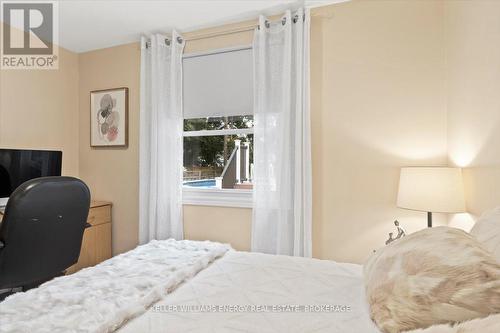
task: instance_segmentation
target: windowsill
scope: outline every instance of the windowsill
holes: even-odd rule
[[[206,188],[204,189],[184,187],[183,190],[183,205],[195,205],[210,206],[227,207],[252,208],[253,204],[253,190],[233,189],[216,189]]]

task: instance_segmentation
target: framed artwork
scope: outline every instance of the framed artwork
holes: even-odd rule
[[[90,93],[90,143],[91,147],[127,147],[128,143],[128,88],[123,87],[121,88],[92,91]]]

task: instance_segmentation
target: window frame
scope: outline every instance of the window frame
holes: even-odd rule
[[[183,205],[207,206],[245,208],[253,208],[253,190],[239,189],[225,189],[203,188],[199,188],[183,186],[182,189],[183,196],[182,201]],[[234,129],[207,130],[189,131],[183,131],[183,137],[193,137],[210,136],[235,135],[254,134],[254,128]],[[242,50],[253,49],[252,44],[219,49],[201,52],[186,54],[182,58],[188,58],[215,54]]]
[[[254,134],[254,129],[252,128],[244,128],[240,129],[229,129],[211,130],[207,130],[187,131],[183,131],[183,137],[191,137],[214,136],[236,135],[253,134]]]

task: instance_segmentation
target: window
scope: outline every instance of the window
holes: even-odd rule
[[[183,180],[185,204],[199,204],[244,207],[250,207],[251,200],[253,165],[253,56],[251,47],[219,50],[210,53],[186,55],[183,61],[183,77],[184,133]]]

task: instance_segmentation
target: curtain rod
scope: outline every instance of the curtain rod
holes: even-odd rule
[[[188,38],[185,38],[177,37],[177,41],[181,44],[183,40],[187,42],[192,41],[211,38],[238,33],[255,30],[259,25],[257,22],[256,24],[248,25],[243,27],[232,29],[216,32],[201,34]],[[170,45],[171,40],[170,37],[165,39],[165,41],[166,45]],[[146,41],[146,48],[150,48],[150,41]]]
[[[184,38],[185,42],[217,37],[227,35],[239,33],[244,32],[251,31],[259,27],[259,23],[256,23],[237,28],[214,32],[196,35],[192,37]],[[279,20],[274,22],[266,20],[265,24],[268,29],[272,23],[277,23],[281,22],[284,25],[287,19],[283,18]],[[315,14],[311,13],[311,17],[318,17],[331,18],[331,15]],[[298,18],[298,15],[295,15],[292,20],[295,24]],[[166,38],[165,42],[169,45],[170,39]],[[182,42],[182,38],[178,36],[178,42]],[[302,19],[305,20],[305,13]],[[150,45],[147,43],[146,48]]]
[[[191,41],[210,38],[226,35],[249,31],[259,28],[259,23],[255,23],[253,24],[238,28],[221,31],[217,32],[201,34],[202,35],[196,35],[190,38],[185,38],[185,41]],[[285,26],[286,22],[286,17],[284,17],[279,20],[272,22],[268,20],[265,21],[265,25],[268,29],[272,23],[280,23]],[[299,18],[297,14],[292,17],[293,23],[296,23]],[[305,13],[301,19],[305,20]]]
[[[193,41],[197,40],[210,38],[227,35],[243,32],[250,31],[255,29],[259,27],[259,23],[255,23],[243,27],[226,30],[221,31],[217,32],[208,33],[192,36],[194,37],[185,38],[185,41]],[[310,13],[311,17],[317,17],[329,19],[332,18],[332,14]],[[266,27],[268,27],[271,22],[266,20]],[[298,16],[296,14],[294,18],[294,24]],[[277,22],[282,22],[284,25],[283,19],[276,21]],[[305,16],[302,18],[305,19]]]

